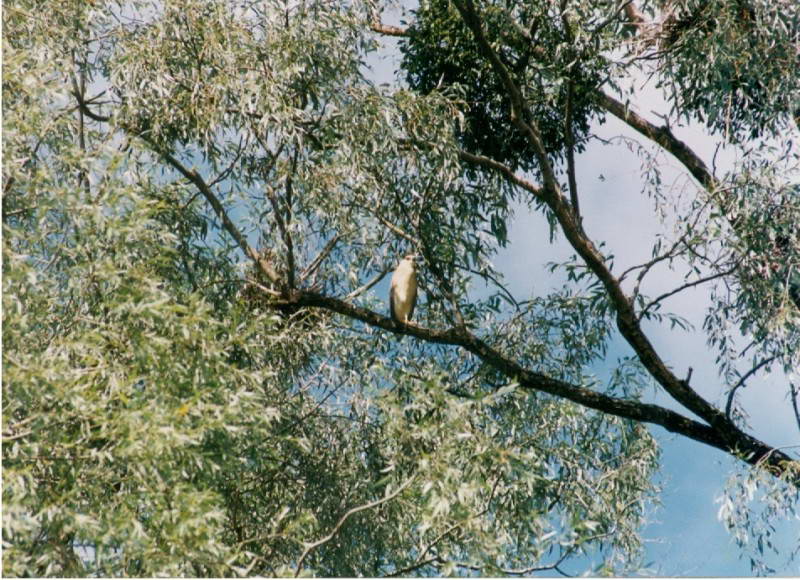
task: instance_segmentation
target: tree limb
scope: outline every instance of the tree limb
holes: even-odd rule
[[[384,35],[398,37],[404,37],[409,35],[406,29],[390,25],[383,24],[377,16],[376,16],[370,24],[371,29],[374,31]]]
[[[395,498],[411,484],[416,476],[416,474],[414,474],[390,494],[378,500],[352,508],[345,513],[339,520],[329,534],[317,541],[307,544],[303,552],[298,561],[295,573],[295,578],[299,575],[302,569],[304,561],[313,550],[328,542],[333,539],[347,519],[359,512],[377,507]]]
[[[623,7],[625,14],[629,21],[636,29],[640,31],[645,27],[647,22],[645,18],[634,2],[632,0],[628,0]]]
[[[677,138],[667,126],[656,126],[622,103],[598,89],[595,93],[598,104],[641,134],[658,144],[672,155],[685,166],[694,178],[707,190],[712,193],[717,187],[718,183],[700,157],[682,141]]]
[[[416,324],[400,324],[389,318],[339,299],[308,290],[298,290],[292,293],[289,303],[309,307],[323,308],[396,334],[407,335],[432,343],[460,346],[505,375],[517,381],[523,389],[547,393],[608,414],[636,421],[655,424],[674,432],[737,456],[751,465],[760,465],[775,475],[785,475],[790,482],[800,488],[800,463],[784,453],[739,430],[731,432],[707,425],[660,406],[631,400],[621,399],[568,383],[525,368],[515,361],[499,352],[466,329],[458,327],[442,330],[426,328]]]
[[[664,293],[647,303],[640,311],[638,315],[640,321],[646,314],[648,310],[658,303],[667,298],[685,290],[719,278],[727,276],[733,273],[739,265],[725,271],[712,274],[684,284],[670,291]]]
[[[641,328],[631,299],[624,293],[618,280],[607,267],[605,259],[585,233],[576,219],[571,206],[561,191],[548,158],[536,122],[525,109],[525,104],[521,91],[485,36],[480,18],[474,8],[472,0],[453,0],[456,6],[481,49],[505,87],[511,102],[511,121],[524,131],[538,160],[544,181],[542,198],[554,213],[568,241],[603,285],[617,313],[617,326],[623,336],[637,354],[640,360],[654,378],[674,399],[733,439],[745,435],[727,417],[671,372]]]
[[[730,418],[734,397],[737,390],[743,386],[748,379],[763,367],[776,359],[778,355],[774,355],[763,360],[752,368],[740,378],[736,385],[731,389],[729,393],[725,410],[726,416]]]

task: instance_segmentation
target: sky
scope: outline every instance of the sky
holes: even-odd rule
[[[662,449],[662,504],[642,533],[647,540],[645,561],[650,563],[650,573],[661,576],[752,576],[751,567],[718,517],[719,499],[737,461],[721,451],[651,425]],[[616,258],[615,272],[649,259],[655,232],[670,232],[671,224],[661,224],[655,216],[653,201],[643,194],[639,159],[622,144],[611,146],[594,141],[576,160],[578,185],[586,232],[597,242],[604,241]],[[551,246],[548,242],[548,227],[544,217],[520,207],[510,228],[510,244],[497,257],[495,264],[504,274],[511,290],[520,300],[561,286],[563,278],[546,270],[545,263],[564,260],[574,253],[562,239]],[[800,436],[786,393],[787,378],[776,372],[772,376],[752,378],[740,392],[742,403],[750,415],[750,433],[770,444],[781,446],[800,445]],[[688,332],[653,326],[645,329],[656,348],[681,377],[691,365],[693,372],[692,384],[708,401],[721,404],[721,383],[714,365],[714,352],[705,345],[705,336],[699,331]],[[687,318],[699,329],[708,303],[705,285],[670,298],[664,305]],[[394,39],[387,39],[380,51],[369,60],[374,83],[392,83],[400,60]],[[700,126],[673,127],[674,132],[711,166],[717,141],[708,137]],[[670,110],[654,87],[638,83],[636,93],[637,112],[659,125],[663,122],[652,113]],[[642,288],[651,296],[680,283],[681,272],[664,268],[651,272],[652,285]],[[693,187],[690,178],[675,159],[663,155],[664,181],[678,188]],[[610,117],[604,125],[594,125],[593,132],[606,139],[621,135],[645,142],[622,122]],[[795,548],[800,522],[794,521],[780,527],[776,542],[786,553]],[[766,560],[779,576],[800,576],[800,562],[787,563],[785,557]],[[609,362],[634,352],[619,339],[610,348]],[[732,151],[717,152],[716,163],[720,169],[736,161]],[[664,395],[650,391],[650,401],[675,409],[681,409]],[[397,14],[387,14],[383,21],[397,25]]]

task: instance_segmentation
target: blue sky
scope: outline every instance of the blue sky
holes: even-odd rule
[[[723,492],[725,484],[737,461],[720,451],[652,426],[663,452],[661,477],[663,481],[662,505],[653,515],[653,521],[643,532],[647,539],[646,558],[653,574],[671,576],[749,576],[753,573],[717,515],[719,508],[716,500]],[[670,231],[671,224],[660,224],[655,215],[653,202],[643,193],[639,159],[623,145],[608,146],[595,141],[577,158],[578,182],[585,228],[595,242],[604,241],[616,258],[615,272],[649,259],[654,233]],[[510,230],[510,243],[494,263],[504,272],[510,288],[521,299],[559,287],[563,279],[544,268],[548,261],[562,261],[573,253],[563,240],[548,244],[548,226],[542,216],[520,208]],[[768,443],[780,446],[800,445],[800,437],[786,394],[787,377],[778,374],[750,379],[740,399],[750,415],[750,432]],[[714,352],[706,346],[704,334],[653,326],[646,330],[658,350],[681,377],[690,365],[693,369],[692,385],[709,400],[718,404],[722,401],[721,383],[714,365]],[[685,316],[699,329],[708,303],[706,286],[684,292],[666,302],[664,307]],[[374,82],[391,83],[399,61],[395,40],[385,41],[383,50],[369,61]],[[710,167],[717,141],[707,137],[701,127],[673,127],[676,134],[695,150]],[[661,121],[651,113],[670,110],[654,87],[637,84],[637,111],[659,125]],[[676,159],[663,155],[664,183],[691,191],[692,184]],[[605,139],[621,135],[643,142],[651,152],[656,150],[618,120],[611,118],[592,130]],[[652,284],[643,288],[651,296],[680,283],[681,271],[672,272],[665,268],[651,272]],[[781,527],[776,543],[789,551],[796,546],[800,522],[795,521]],[[788,565],[784,557],[767,559],[778,575],[800,575],[800,561]],[[609,352],[609,362],[633,352],[619,340]],[[736,161],[732,151],[720,151],[715,159],[719,169]],[[651,401],[678,409],[667,397],[651,390]],[[391,14],[385,21],[397,23]]]

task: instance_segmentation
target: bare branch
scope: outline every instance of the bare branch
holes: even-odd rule
[[[399,27],[382,23],[380,15],[376,7],[373,13],[370,25],[371,29],[376,32],[388,36],[401,37],[408,36],[407,30]]]
[[[327,242],[325,246],[314,260],[304,270],[299,277],[299,284],[301,284],[310,276],[314,274],[323,262],[331,253],[342,236],[338,234],[336,234]]]
[[[800,404],[798,404],[798,388],[792,383],[790,383],[790,394],[794,413],[797,423],[799,431],[800,429]]]
[[[419,247],[419,241],[415,238],[379,214],[375,213],[374,217],[398,236],[403,238],[410,242],[414,247]]]
[[[647,21],[644,16],[633,1],[634,0],[629,0],[624,4],[623,8],[627,18],[639,31],[643,30],[647,23]]]
[[[384,35],[398,37],[403,37],[408,36],[407,30],[402,28],[390,25],[386,25],[379,21],[373,21],[371,24],[371,29],[374,31]]]
[[[712,274],[684,284],[674,289],[659,296],[648,303],[642,308],[637,317],[640,321],[644,317],[649,309],[663,300],[687,289],[693,287],[727,276],[733,273],[739,265],[737,265],[728,270]]]
[[[373,287],[383,279],[391,270],[391,268],[385,268],[379,272],[369,281],[360,287],[346,295],[345,299],[350,300],[354,298],[359,296]]]
[[[703,187],[712,192],[717,188],[718,183],[698,155],[682,141],[676,138],[668,126],[659,127],[653,124],[619,101],[599,90],[595,94],[598,102],[602,107],[640,133],[658,144],[680,161]]]
[[[748,372],[743,375],[729,393],[725,410],[726,417],[730,418],[731,414],[734,397],[737,390],[743,386],[747,380],[762,368],[776,359],[778,355],[774,355],[763,360],[750,369]]]
[[[333,539],[347,519],[359,512],[377,507],[395,498],[411,484],[417,475],[414,474],[390,494],[378,500],[352,508],[345,513],[339,520],[329,534],[319,540],[306,545],[305,549],[299,559],[295,573],[295,577],[299,576],[306,558],[313,550],[328,542]]]
[[[33,429],[14,434],[10,433],[3,433],[2,438],[3,442],[8,442],[24,438],[34,433]]]
[[[507,180],[520,187],[532,194],[536,197],[543,200],[544,194],[542,188],[517,175],[511,168],[502,163],[488,157],[471,153],[464,150],[459,150],[459,157],[464,161],[490,169],[498,172],[505,176]]]
[[[246,280],[247,283],[255,287],[269,295],[275,297],[281,296],[280,292],[273,289],[267,287],[261,284],[254,279],[248,277]]]
[[[87,116],[93,120],[99,122],[108,122],[111,120],[111,116],[106,116],[95,113],[87,106],[98,97],[105,93],[105,91],[89,99],[84,99],[83,95],[73,87],[73,95],[77,99],[80,110]]]

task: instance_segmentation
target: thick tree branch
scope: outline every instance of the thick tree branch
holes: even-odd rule
[[[384,35],[398,37],[408,36],[407,29],[401,28],[396,26],[384,24],[381,19],[381,15],[377,7],[373,10],[370,26],[373,31]]]
[[[544,201],[544,193],[542,188],[523,178],[518,176],[511,168],[502,163],[488,157],[471,153],[464,150],[459,150],[459,156],[461,160],[501,173],[508,181],[518,186]]]
[[[537,160],[544,182],[545,188],[551,191],[558,191],[558,185],[553,168],[547,156],[540,130],[536,122],[529,119],[527,107],[522,91],[515,82],[511,74],[500,58],[492,48],[483,30],[481,20],[474,7],[472,0],[454,0],[453,2],[465,23],[475,38],[481,51],[490,63],[506,90],[511,102],[511,120],[527,137],[533,146],[533,152]]]
[[[462,347],[526,388],[564,398],[589,408],[635,421],[651,423],[738,456],[750,464],[763,466],[776,475],[785,475],[789,481],[800,486],[800,466],[786,454],[763,443],[743,432],[668,369],[640,328],[632,305],[605,263],[604,258],[582,231],[570,204],[560,190],[534,119],[528,114],[522,93],[483,35],[481,23],[470,0],[458,2],[459,10],[512,97],[512,121],[526,133],[539,162],[544,180],[544,188],[539,188],[519,178],[501,164],[479,156],[472,156],[471,161],[499,171],[516,184],[522,186],[548,204],[561,225],[569,242],[604,285],[617,312],[618,327],[650,373],[675,399],[709,423],[705,424],[659,406],[615,398],[555,379],[524,368],[461,327],[447,330],[430,330],[413,324],[401,325],[388,318],[340,300],[307,290],[290,289],[285,294],[284,302],[301,306],[324,308],[397,334],[407,334],[431,342]],[[227,214],[223,205],[197,171],[187,168],[172,155],[144,136],[131,132],[146,141],[163,159],[197,187],[222,222],[223,227],[268,279],[277,284],[280,278],[273,269],[262,261]],[[655,128],[647,122],[626,112],[621,104],[606,96],[602,103],[613,112],[619,106],[622,119],[640,126],[640,132],[671,150],[704,185],[713,189],[714,180],[702,162],[666,128]],[[81,95],[76,95],[82,110],[91,120],[107,122],[109,117],[93,113]],[[462,159],[468,159],[470,154],[462,154]]]
[[[499,352],[463,327],[440,330],[427,328],[414,324],[400,324],[389,318],[342,300],[311,291],[297,290],[290,296],[289,303],[302,306],[326,309],[375,327],[397,334],[409,335],[428,342],[462,347],[528,390],[547,393],[598,411],[624,418],[653,424],[740,457],[749,464],[763,466],[775,475],[786,475],[789,481],[800,487],[800,465],[786,454],[738,430],[732,437],[716,428],[685,417],[674,411],[652,404],[616,398],[565,382],[525,368],[515,361]]]
[[[374,31],[384,35],[398,37],[403,37],[408,36],[407,30],[396,26],[383,24],[377,17],[371,22],[371,29]]]
[[[569,190],[571,203],[575,214],[577,223],[582,227],[582,219],[580,211],[576,174],[574,152],[574,140],[572,122],[572,104],[574,88],[574,84],[571,78],[569,82],[565,116],[565,129],[567,149],[566,153],[567,159],[567,170]]]
[[[657,143],[682,163],[699,183],[711,193],[717,188],[717,182],[700,157],[682,141],[676,138],[668,126],[656,126],[619,101],[599,90],[595,92],[597,101],[603,108],[649,139]]]
[[[526,123],[523,118],[528,117],[521,91],[489,43],[483,32],[480,18],[476,12],[471,0],[455,1],[455,3],[467,26],[471,29],[476,40],[505,87],[512,103],[511,121],[522,129],[526,129],[531,146],[539,162],[544,181],[543,198],[555,215],[567,239],[604,286],[617,312],[617,323],[619,330],[637,354],[641,361],[651,374],[668,393],[687,408],[710,423],[721,423],[729,430],[738,430],[727,418],[671,372],[641,329],[632,302],[624,293],[619,282],[606,266],[605,259],[586,235],[576,218],[571,206],[564,196],[555,178],[535,120]]]
[[[575,82],[573,76],[574,67],[570,65],[566,72],[568,76],[567,83],[567,91],[565,107],[564,130],[566,150],[568,185],[571,203],[578,224],[582,227],[582,221],[579,204],[574,153],[575,147],[573,124],[573,106]],[[570,23],[567,17],[567,11],[566,0],[561,1],[561,20],[568,44],[572,45],[574,40]]]

